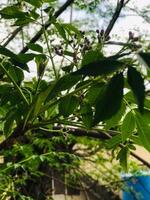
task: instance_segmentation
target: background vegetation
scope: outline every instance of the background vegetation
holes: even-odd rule
[[[73,24],[70,14],[70,23],[64,22],[60,16],[67,8],[80,10],[91,15],[98,9],[104,8],[104,1],[78,1],[68,0],[63,4],[55,0],[19,0],[6,2],[0,11],[1,20],[8,28],[9,35],[3,40],[0,46],[0,142],[0,150],[4,162],[0,167],[0,199],[48,199],[52,194],[46,187],[50,187],[46,177],[50,177],[49,169],[66,173],[66,184],[72,184],[88,173],[103,184],[110,186],[113,191],[121,187],[119,180],[119,173],[122,169],[127,172],[127,162],[130,155],[142,162],[146,167],[150,167],[149,163],[134,153],[137,144],[150,151],[150,109],[149,86],[150,48],[149,43],[143,43],[144,37],[136,37],[130,31],[126,41],[111,39],[111,32],[119,17],[130,1],[124,0],[116,1],[116,7],[108,7],[100,16],[102,20],[106,20],[108,24],[105,29],[98,28],[93,30],[81,29],[76,20]],[[149,22],[148,13],[135,10]],[[132,169],[136,171],[137,167],[135,163],[130,164]],[[120,47],[109,51],[112,45]],[[113,168],[109,167],[112,162]],[[116,158],[120,162],[119,166]]]

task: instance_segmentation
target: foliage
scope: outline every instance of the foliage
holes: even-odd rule
[[[103,29],[95,32],[85,32],[79,29],[72,24],[63,22],[57,18],[58,14],[54,12],[57,1],[53,0],[49,1],[45,0],[33,1],[26,0],[11,4],[1,9],[0,12],[2,19],[11,20],[14,26],[20,27],[22,30],[30,25],[38,24],[41,29],[36,37],[42,33],[44,35],[38,44],[36,39],[27,42],[27,47],[17,54],[1,44],[0,49],[0,123],[1,139],[0,150],[6,161],[1,165],[0,172],[0,199],[6,199],[11,196],[14,199],[46,199],[46,193],[44,189],[40,194],[33,194],[32,187],[27,191],[28,184],[34,185],[34,181],[44,180],[47,166],[51,169],[56,169],[62,172],[74,172],[79,175],[79,166],[86,156],[98,155],[97,159],[100,158],[98,152],[102,149],[114,152],[122,167],[127,171],[127,162],[130,152],[134,150],[136,145],[140,145],[150,151],[150,127],[149,123],[150,107],[150,100],[146,85],[149,81],[150,53],[144,50],[137,40],[129,34],[129,37],[126,43],[121,43],[121,49],[112,55],[108,56],[105,47],[109,45],[109,32],[112,31],[107,29],[107,35]],[[26,71],[30,72],[31,68],[29,61],[32,61],[36,66],[36,70],[37,74],[32,74],[33,78],[32,81],[25,77]],[[83,141],[80,137],[85,137]],[[29,53],[25,52],[30,49]],[[101,142],[102,139],[106,141]]]

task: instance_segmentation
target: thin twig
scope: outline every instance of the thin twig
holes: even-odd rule
[[[72,23],[73,19],[73,5],[71,5],[70,12],[70,23]]]
[[[134,43],[129,43],[119,42],[113,41],[109,41],[107,42],[106,43],[106,44],[113,45],[124,46],[136,48],[141,48],[141,45],[138,45]]]
[[[24,34],[23,27],[21,31],[22,44],[22,48],[24,48],[24,43],[25,45],[24,38]]]
[[[47,33],[44,26],[44,22],[42,10],[41,11],[41,17],[43,30],[44,36],[46,43],[48,51],[52,66],[53,71],[56,79],[58,78],[57,75],[57,73],[56,68],[54,63],[52,54],[48,39]]]
[[[8,39],[4,42],[3,47],[6,47],[9,43],[11,41],[15,38],[18,33],[22,30],[22,26],[20,26],[20,27],[16,29],[11,33],[10,37],[8,37]]]
[[[108,37],[116,22],[120,15],[121,11],[124,6],[124,0],[119,0],[121,1],[117,3],[116,9],[112,17],[112,18],[109,23],[106,29],[105,34],[105,38],[107,38]]]
[[[47,30],[47,28],[53,23],[49,20],[44,24],[44,28],[42,27],[35,36],[31,39],[29,43],[34,43],[42,36],[43,32],[43,30]],[[75,0],[67,0],[59,9],[59,10],[55,12],[54,17],[57,18],[67,9],[67,7],[71,5],[74,1]],[[28,49],[29,49],[27,45],[21,50],[21,52],[19,53],[24,53],[28,51]]]

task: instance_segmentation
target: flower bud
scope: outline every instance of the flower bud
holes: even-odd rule
[[[101,29],[100,34],[102,36],[104,36],[104,29]]]
[[[129,33],[129,40],[133,40],[134,38],[134,32],[133,34],[130,30]]]
[[[99,29],[97,29],[96,32],[97,33],[99,34]]]

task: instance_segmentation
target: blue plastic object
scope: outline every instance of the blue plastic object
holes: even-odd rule
[[[123,195],[122,199],[125,200],[150,200],[150,174],[148,175],[140,175],[127,177],[127,176],[123,178],[125,182],[125,186],[123,191]]]

